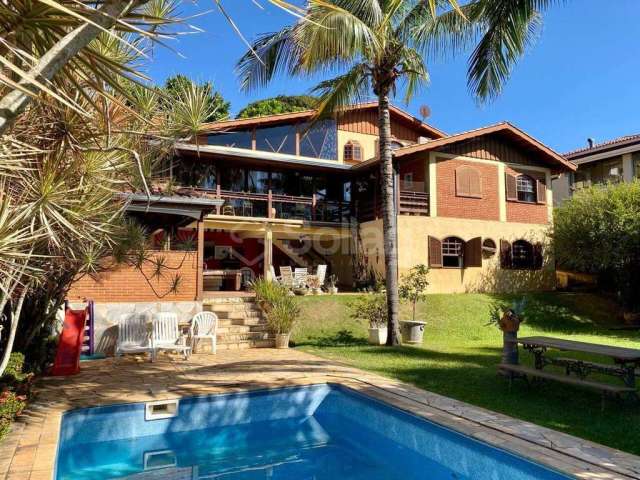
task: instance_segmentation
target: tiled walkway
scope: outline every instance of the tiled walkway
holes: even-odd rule
[[[132,358],[116,360],[108,359],[83,363],[81,374],[68,378],[47,378],[40,382],[37,400],[23,416],[12,432],[0,446],[0,475],[7,479],[36,480],[52,478],[61,416],[64,411],[72,408],[190,396],[199,394],[238,391],[249,389],[325,382],[340,383],[413,413],[583,479],[640,479],[640,458],[596,444],[421,390],[401,382],[388,379],[295,350],[252,349],[243,351],[222,352],[217,355],[195,355],[187,362],[166,357],[153,364]]]

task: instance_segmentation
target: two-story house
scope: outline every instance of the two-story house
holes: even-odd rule
[[[553,178],[554,201],[556,204],[569,197],[576,191],[588,186],[622,181],[627,182],[640,178],[640,134],[636,134],[617,138],[596,144],[592,139],[588,139],[587,146],[564,154],[565,157],[577,166],[577,171],[561,173]]]
[[[242,289],[249,278],[261,275],[269,277],[283,265],[312,267],[324,263],[345,289],[384,271],[383,243],[379,178],[377,107],[375,103],[354,105],[331,118],[312,123],[313,111],[213,122],[196,141],[178,144],[168,183],[160,186],[149,203],[143,195],[129,195],[128,211],[151,231],[163,264],[182,275],[179,291],[161,294],[171,281],[154,278],[153,267],[137,282],[133,272],[113,271],[98,279],[82,278],[69,293],[71,298],[93,298],[103,302],[152,301],[154,296],[173,301],[198,301],[212,292]],[[450,136],[393,106],[391,116],[393,141],[400,275],[419,263],[430,265],[430,292],[509,291],[551,288],[553,284],[553,261],[545,245],[545,234],[552,220],[551,175],[573,171],[576,167],[554,151],[507,122]]]

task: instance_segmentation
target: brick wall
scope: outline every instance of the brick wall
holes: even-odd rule
[[[437,177],[437,216],[489,220],[500,220],[499,200],[498,165],[456,159],[438,158],[436,169]],[[469,166],[480,172],[482,197],[478,198],[461,197],[456,195],[456,169],[462,166]]]
[[[514,201],[506,201],[506,207],[507,221],[511,222],[541,224],[545,224],[549,222],[548,215],[548,207],[546,203],[542,204],[536,204]],[[507,174],[516,175],[523,172],[537,180],[545,181],[545,176],[542,172],[537,172],[524,169],[516,170],[506,165],[505,171]]]
[[[148,260],[143,267],[144,276],[139,269],[129,266],[120,266],[101,274],[96,278],[86,275],[72,285],[67,297],[71,301],[91,299],[97,302],[138,302],[161,301],[190,301],[196,299],[197,293],[197,252],[162,251],[151,253],[152,258],[164,257],[166,266],[160,278],[153,278],[154,264]],[[173,278],[177,274],[182,278],[177,293],[169,293]]]

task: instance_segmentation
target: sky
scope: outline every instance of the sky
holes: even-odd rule
[[[537,41],[517,64],[502,94],[494,101],[479,105],[469,92],[466,83],[467,55],[451,58],[427,59],[431,80],[429,85],[418,93],[408,106],[398,97],[393,103],[418,117],[420,105],[428,105],[432,112],[426,122],[450,134],[507,120],[561,153],[585,146],[589,136],[598,142],[640,132],[638,117],[640,110],[640,0],[569,0],[543,13],[543,26]],[[306,79],[279,77],[266,88],[249,92],[242,92],[235,71],[235,64],[247,48],[225,19],[215,8],[213,0],[200,0],[195,3],[183,1],[183,17],[199,12],[212,11],[189,21],[205,32],[181,36],[170,43],[172,49],[158,47],[145,73],[156,83],[163,83],[168,76],[181,73],[200,81],[211,81],[230,103],[233,115],[251,101],[281,94],[303,94],[324,78]],[[245,36],[250,40],[263,33],[276,31],[295,20],[291,15],[262,0],[223,0],[226,9]]]

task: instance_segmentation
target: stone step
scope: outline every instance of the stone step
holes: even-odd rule
[[[255,326],[261,326],[267,324],[265,320],[261,318],[246,318],[242,319],[218,319],[218,327],[226,327],[234,325]]]
[[[246,341],[231,343],[218,343],[217,348],[219,350],[234,350],[252,348],[274,348],[275,344],[275,339],[267,339],[269,340]]]
[[[242,333],[247,333],[252,331],[252,327],[247,325],[232,325],[228,326],[218,326],[217,331],[218,336],[225,334]]]
[[[214,312],[217,316],[219,320],[224,319],[238,319],[261,318],[262,316],[261,312]]]
[[[224,312],[259,312],[262,310],[254,303],[246,303],[244,304],[215,304],[211,305],[207,304],[203,304],[203,309],[217,313]]]
[[[234,304],[238,304],[255,303],[255,296],[245,296],[241,297],[219,297],[205,298],[203,301],[203,305],[211,305]]]
[[[251,332],[237,333],[224,333],[218,334],[218,343],[236,343],[245,341],[260,340],[266,340],[271,338],[273,336],[268,332],[257,332],[249,331]]]

